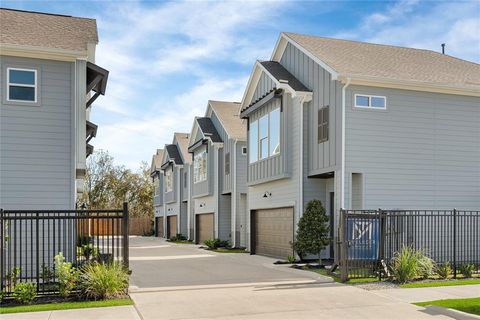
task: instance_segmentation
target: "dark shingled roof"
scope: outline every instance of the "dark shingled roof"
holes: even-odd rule
[[[179,151],[176,144],[171,144],[165,146],[166,152],[167,152],[170,159],[171,160],[177,165],[183,165],[183,162]]]
[[[201,117],[203,118],[197,118],[197,122],[199,126],[205,137],[205,138],[209,137],[213,143],[222,142],[223,142],[211,119],[212,118],[205,117]]]
[[[296,78],[287,70],[279,63],[274,61],[260,61],[261,65],[277,80],[281,82],[286,81],[293,90],[298,91],[310,92],[311,90],[309,89],[301,82]]]

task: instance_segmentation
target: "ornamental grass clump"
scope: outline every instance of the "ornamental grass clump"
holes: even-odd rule
[[[396,252],[393,259],[392,258],[391,267],[392,275],[395,280],[400,283],[405,283],[419,277],[426,278],[433,273],[434,265],[434,261],[423,253],[421,250],[418,250],[411,246],[404,246],[400,251]]]
[[[438,275],[439,277],[443,279],[447,279],[452,272],[452,268],[451,267],[450,262],[446,261],[446,262],[439,264],[436,265],[436,267],[435,271]]]
[[[119,263],[102,263],[94,262],[84,266],[81,270],[80,281],[80,288],[87,298],[98,300],[111,299],[125,295],[127,291],[129,278],[127,270]]]

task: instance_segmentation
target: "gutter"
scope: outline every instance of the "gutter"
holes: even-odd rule
[[[342,128],[341,151],[341,191],[340,208],[343,209],[345,205],[345,169],[346,167],[345,162],[345,144],[346,136],[345,138],[346,130],[345,126],[346,108],[346,90],[351,82],[351,78],[347,78],[345,85],[342,88]]]

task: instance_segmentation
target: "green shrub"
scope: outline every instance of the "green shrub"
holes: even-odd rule
[[[330,243],[329,218],[326,214],[325,209],[320,200],[312,200],[308,202],[305,211],[299,221],[297,230],[294,241],[291,245],[294,251],[297,253],[301,261],[307,254],[318,255],[320,257],[321,251]]]
[[[121,264],[117,263],[105,264],[95,262],[86,265],[82,268],[80,278],[80,287],[82,291],[88,298],[99,299],[111,299],[125,294],[128,287],[128,272]]]
[[[61,252],[54,257],[55,264],[56,274],[59,284],[59,291],[61,295],[65,297],[68,296],[76,284],[79,272],[72,264],[71,262],[65,262],[65,258]]]
[[[447,279],[452,272],[452,269],[449,261],[439,264],[437,264],[435,270],[439,277],[443,279]]]
[[[176,234],[176,235],[171,237],[169,240],[173,242],[178,241],[183,241],[187,240],[187,238],[181,234]]]
[[[11,288],[14,288],[16,285],[21,273],[21,269],[18,267],[14,267],[10,272],[6,274],[6,278],[7,278]]]
[[[54,273],[53,271],[48,265],[42,264],[42,270],[41,275],[43,282],[44,283],[48,283],[52,280],[54,279]]]
[[[4,291],[0,291],[0,302],[4,301],[3,300],[6,296],[6,292]]]
[[[467,263],[459,266],[459,270],[462,275],[467,278],[471,278],[475,269],[476,269],[474,264],[471,264]]]
[[[433,273],[434,261],[428,257],[420,250],[418,250],[411,246],[404,246],[400,251],[396,252],[393,259],[392,259],[390,268],[391,268],[393,278],[400,283],[405,283],[414,279],[418,277],[422,277],[426,278]]]
[[[37,289],[36,284],[32,283],[20,283],[15,286],[15,288],[13,294],[13,296],[18,303],[23,304],[31,304],[35,298],[37,293]]]
[[[79,235],[77,238],[77,246],[81,247],[82,246],[91,244],[93,238],[87,235]]]
[[[435,265],[435,262],[429,257],[425,255],[422,252],[418,251],[418,276],[422,277],[422,278],[426,279],[433,274]]]
[[[295,261],[295,257],[290,255],[287,257],[287,261],[290,263],[294,263]]]
[[[217,249],[221,247],[227,247],[229,246],[229,242],[224,240],[216,239],[208,239],[210,240],[205,240],[204,243],[208,248],[209,250],[213,250]]]
[[[95,247],[91,244],[85,244],[81,246],[77,246],[77,255],[85,257],[85,260],[89,261],[98,259],[99,251],[99,249]]]

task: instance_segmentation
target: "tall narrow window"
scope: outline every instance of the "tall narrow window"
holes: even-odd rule
[[[184,172],[184,188],[187,188],[187,172]]]
[[[269,155],[271,156],[280,153],[280,108],[278,108],[270,112],[269,117],[269,139],[270,137],[269,146]]]
[[[165,172],[165,190],[166,192],[170,192],[173,191],[173,167],[170,166]]]
[[[229,152],[225,154],[225,175],[229,175],[230,173],[230,154]]]
[[[25,69],[7,68],[7,101],[32,102],[37,102],[37,70]]]
[[[206,180],[207,178],[207,155],[206,150],[202,150],[194,156],[194,183],[198,183]]]
[[[248,150],[249,156],[249,162],[252,163],[258,160],[258,121],[253,121],[255,122],[250,123],[249,130],[249,146]]]
[[[328,141],[329,137],[329,106],[325,106],[325,107],[320,108],[318,112],[318,143],[320,143]]]
[[[160,181],[159,176],[158,178],[154,178],[154,195],[156,196],[160,195]]]
[[[268,115],[269,114],[265,115],[259,119],[259,139],[260,159],[264,159],[268,157],[269,153],[269,141],[268,137],[269,119]]]

